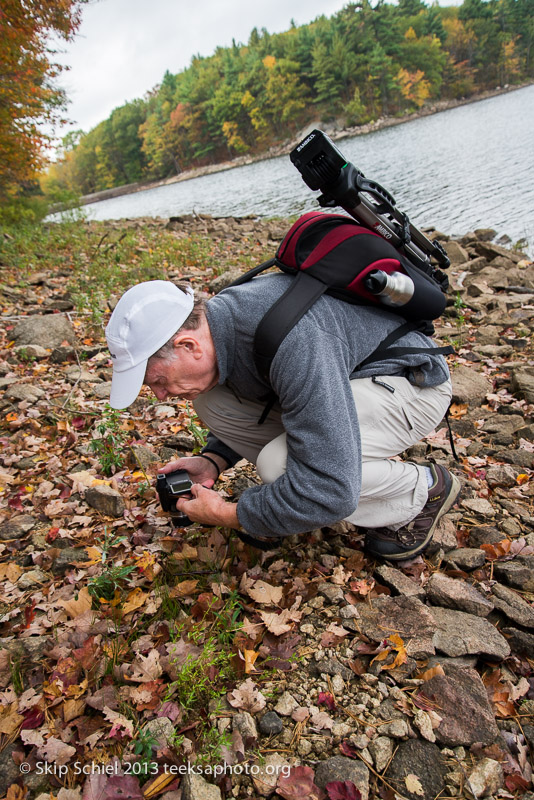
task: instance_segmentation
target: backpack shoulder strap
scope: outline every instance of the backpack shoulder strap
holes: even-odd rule
[[[268,382],[271,363],[281,343],[286,336],[322,294],[326,292],[328,286],[305,272],[298,272],[288,288],[266,313],[260,322],[255,332],[253,352],[255,364],[261,377]]]
[[[374,351],[356,367],[355,372],[371,363],[383,360],[386,358],[394,358],[406,355],[423,353],[433,355],[440,355],[455,354],[454,348],[450,345],[442,347],[425,348],[417,347],[390,347],[391,344],[410,332],[415,331],[420,331],[424,333],[425,323],[406,322],[397,328],[381,341]]]

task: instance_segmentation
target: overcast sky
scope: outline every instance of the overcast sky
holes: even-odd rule
[[[64,51],[57,59],[71,69],[62,75],[61,84],[69,97],[68,117],[73,124],[57,132],[62,136],[71,128],[87,131],[109,116],[112,110],[126,102],[142,96],[160,82],[166,70],[176,73],[187,67],[193,55],[210,56],[217,46],[230,46],[233,38],[238,42],[246,43],[253,28],[265,28],[271,33],[287,30],[293,18],[298,25],[309,22],[321,14],[330,16],[347,4],[347,0],[218,0],[91,0],[83,9],[82,24],[73,42],[63,47]]]

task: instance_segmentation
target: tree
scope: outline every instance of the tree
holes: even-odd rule
[[[51,34],[69,41],[81,22],[81,6],[87,0],[3,0],[0,9],[0,35],[2,43],[0,56],[0,203],[17,195],[21,188],[35,180],[37,172],[44,162],[46,146],[51,139],[40,129],[43,122],[52,125],[58,122],[65,103],[64,93],[53,82],[62,69],[51,60],[53,53],[49,45]]]

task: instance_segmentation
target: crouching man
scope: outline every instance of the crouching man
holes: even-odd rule
[[[434,343],[420,332],[409,332],[395,344],[418,349],[416,354],[390,357],[355,370],[403,320],[383,308],[352,305],[323,294],[282,341],[271,365],[268,384],[258,375],[253,358],[253,337],[259,321],[287,287],[290,276],[271,273],[241,286],[228,288],[206,302],[195,298],[189,286],[154,280],[134,286],[121,297],[105,331],[114,366],[110,403],[116,409],[131,405],[145,383],[161,402],[176,398],[189,400],[211,433],[201,454],[172,461],[161,472],[186,469],[194,482],[192,500],[178,500],[178,508],[195,522],[238,529],[254,539],[265,540],[306,532],[345,519],[365,530],[365,549],[371,555],[399,561],[421,554],[429,545],[438,521],[454,504],[460,489],[459,479],[442,466],[401,461],[393,458],[431,432],[444,416],[451,398],[451,382],[445,358],[427,351]],[[226,501],[211,488],[220,474],[243,457],[255,464],[263,484],[246,490],[235,504]],[[258,424],[271,389],[278,399],[263,423]]]

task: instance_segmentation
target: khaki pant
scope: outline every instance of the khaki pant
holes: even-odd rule
[[[418,465],[392,459],[432,431],[443,418],[450,402],[452,391],[450,380],[436,387],[418,388],[402,377],[386,377],[353,379],[351,385],[359,421],[362,453],[362,486],[360,499],[357,508],[346,520],[356,525],[368,528],[387,526],[398,528],[412,520],[424,506],[428,495],[426,470]],[[285,472],[287,457],[286,437],[279,412],[272,410],[264,424],[256,424],[263,410],[263,403],[236,398],[230,390],[223,386],[218,386],[209,392],[198,397],[194,404],[196,412],[208,428],[222,441],[243,457],[256,464],[258,474],[264,483],[271,483]],[[390,389],[385,388],[378,381],[388,385]]]

